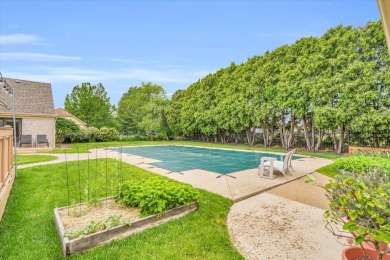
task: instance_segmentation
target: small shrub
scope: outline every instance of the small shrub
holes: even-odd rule
[[[325,151],[326,153],[330,153],[333,152],[333,149],[329,148],[326,148]]]
[[[97,137],[96,141],[99,142],[107,142],[114,141],[119,139],[119,135],[118,131],[114,128],[103,127],[99,129],[99,134]]]
[[[94,127],[89,127],[87,128],[81,128],[79,132],[73,134],[70,138],[71,140],[69,141],[74,142],[85,143],[92,142],[96,142],[100,135],[100,130]]]
[[[77,124],[70,120],[65,118],[60,117],[56,119],[56,143],[62,143],[66,141],[69,142],[70,136],[80,131],[80,127]]]
[[[138,134],[136,135],[132,135],[124,136],[126,135],[121,135],[119,139],[121,141],[127,142],[142,141],[148,141],[149,139],[149,137],[145,135],[142,135]]]
[[[160,178],[159,176],[145,181],[133,181],[127,184],[122,185],[119,191],[117,202],[126,204],[127,206],[139,208],[141,216],[145,216],[162,213],[162,212],[182,205],[186,205],[190,203],[198,200],[199,194],[196,189],[189,185],[176,182]]]
[[[390,160],[386,158],[377,157],[357,156],[352,156],[348,157],[339,158],[335,161],[335,165],[337,169],[342,169],[351,172],[355,171],[359,173],[362,173],[366,171],[379,168],[381,171],[386,172],[390,175]]]
[[[177,135],[179,136],[175,136],[174,139],[176,141],[185,141],[186,139],[186,137],[182,135]]]

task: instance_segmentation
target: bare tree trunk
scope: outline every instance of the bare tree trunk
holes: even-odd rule
[[[306,144],[306,149],[310,151],[312,148],[312,147],[308,133],[306,117],[304,115],[302,118],[304,136]]]
[[[379,148],[379,144],[378,135],[375,131],[375,133],[373,133],[373,142],[374,148]]]
[[[339,128],[339,131],[340,135],[338,147],[337,152],[339,154],[343,153],[344,139],[344,137],[345,127],[343,123]]]
[[[315,147],[316,152],[317,151],[321,148],[322,142],[322,140],[324,132],[323,130],[319,130],[318,134],[318,138],[317,143]]]
[[[271,127],[271,134],[269,142],[269,146],[273,146],[274,144],[275,132],[273,127]]]
[[[250,146],[251,142],[251,137],[252,139],[250,127],[249,126],[246,130],[246,133],[248,146]]]
[[[231,136],[232,136],[230,132],[229,131],[225,137],[225,143],[229,143],[230,141]]]
[[[293,114],[291,118],[290,132],[288,137],[287,148],[288,150],[291,147],[293,139],[293,137],[295,129],[295,117]]]
[[[247,138],[248,140],[248,144],[249,146],[253,146],[254,145],[255,129],[252,130],[252,128],[250,125],[246,130]]]
[[[269,137],[269,130],[268,128],[266,129],[263,128],[263,132],[264,146],[265,147],[267,148],[268,147]]]
[[[214,135],[214,143],[217,143],[218,141],[218,136],[216,135]]]
[[[282,144],[283,149],[284,148],[287,148],[287,144],[286,129],[284,114],[283,111],[280,117],[280,120],[281,122],[279,127],[281,140]]]
[[[235,145],[239,144],[238,143],[238,133],[235,133],[235,137],[234,135],[235,139]]]
[[[256,137],[255,139],[256,135],[256,131],[254,127],[253,129],[252,134],[252,139],[251,146],[254,146],[255,144],[255,143]]]
[[[337,141],[336,134],[333,130],[332,132],[333,146],[333,150],[336,151],[337,151]]]

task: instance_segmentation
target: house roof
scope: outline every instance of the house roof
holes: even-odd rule
[[[0,90],[0,99],[10,110],[7,109],[0,105],[0,112],[7,113],[12,113],[12,96],[7,93],[3,88],[5,82],[8,86],[13,88],[15,92],[15,100],[16,114],[51,114],[55,115],[54,105],[52,91],[50,83],[46,83],[24,80],[19,80],[10,78],[6,78],[2,77],[3,83]]]
[[[77,120],[81,123],[85,125],[86,126],[88,125],[83,121],[78,118],[64,109],[62,108],[57,108],[55,109],[57,116],[62,117],[71,117]]]
[[[73,115],[68,112],[64,109],[60,108],[56,108],[55,110],[57,115],[60,117],[74,117]]]

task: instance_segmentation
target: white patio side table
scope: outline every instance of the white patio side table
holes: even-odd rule
[[[273,173],[273,162],[276,161],[276,158],[266,157],[262,157],[260,160],[260,165],[258,175],[259,173],[259,177],[264,178],[270,179],[274,179],[275,177],[275,175]],[[267,160],[268,161],[270,162],[269,171],[268,175],[265,175],[265,168],[264,164]]]

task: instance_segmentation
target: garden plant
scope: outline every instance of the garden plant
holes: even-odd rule
[[[390,173],[379,169],[375,169],[361,173],[353,172],[345,175],[341,174],[324,186],[315,181],[314,177],[309,175],[306,182],[310,183],[313,182],[325,189],[330,203],[330,209],[326,211],[324,215],[327,220],[327,227],[335,236],[348,238],[352,235],[354,239],[354,243],[362,248],[365,259],[369,259],[367,253],[371,249],[376,251],[377,259],[381,260],[390,250],[379,246],[383,243],[386,244],[390,242]],[[338,229],[341,225],[342,230]]]

